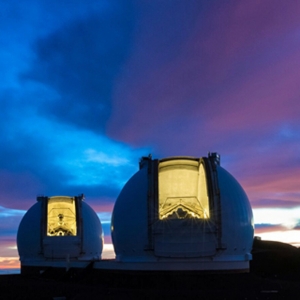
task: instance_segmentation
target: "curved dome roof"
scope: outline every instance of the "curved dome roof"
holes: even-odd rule
[[[221,261],[228,262],[224,268],[230,269],[239,268],[248,269],[251,253],[254,229],[252,211],[246,194],[241,186],[232,175],[220,166],[220,157],[215,152],[206,157],[197,158],[189,157],[173,157],[161,160],[153,159],[149,157],[143,158],[140,162],[140,169],[126,184],[118,197],[114,207],[112,218],[112,238],[116,254],[116,258],[120,261],[140,261],[189,260],[197,261],[200,263],[208,260],[213,261],[217,264]],[[219,268],[210,264],[208,268]]]
[[[103,245],[103,235],[101,223],[97,215],[91,207],[83,201],[83,196],[76,197],[56,196],[54,197],[37,197],[38,202],[31,207],[24,216],[20,223],[17,235],[17,246],[21,262],[34,260],[57,259],[78,259],[82,260],[99,259],[101,256]]]

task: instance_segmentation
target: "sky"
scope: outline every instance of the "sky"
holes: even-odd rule
[[[98,214],[104,229],[107,254],[111,253],[110,218],[115,200],[126,181],[137,171],[140,157],[151,154],[155,159],[178,155],[201,157],[210,152],[218,152],[221,156],[221,165],[239,181],[248,195],[254,214],[255,234],[267,240],[276,240],[300,246],[300,2],[291,0],[227,0],[42,0],[5,0],[0,2],[0,139],[0,268],[14,268],[19,266],[16,238],[19,223],[25,213],[36,201],[37,195],[85,195],[85,200]]]

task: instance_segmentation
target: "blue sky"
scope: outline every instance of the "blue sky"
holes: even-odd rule
[[[280,240],[295,244],[299,243],[300,171],[300,67],[300,4],[295,1],[252,1],[116,0],[57,1],[53,0],[13,0],[0,3],[0,99],[1,103],[0,134],[1,138],[0,159],[0,266],[13,266],[17,255],[15,240],[18,225],[24,212],[35,203],[36,195],[76,195],[84,193],[87,201],[103,219],[107,239],[109,243],[109,217],[115,200],[125,182],[137,171],[139,158],[150,153],[157,158],[177,155],[206,156],[209,151],[220,152],[222,165],[235,176],[245,189],[253,207],[257,234],[263,237]]]

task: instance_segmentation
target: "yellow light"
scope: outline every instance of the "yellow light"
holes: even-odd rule
[[[76,217],[76,213],[75,202],[73,198],[69,197],[63,197],[59,196],[57,197],[52,197],[48,199],[47,216],[47,236],[74,236],[77,234]]]
[[[206,176],[203,164],[198,162],[198,161],[186,159],[175,159],[162,162],[159,165],[159,172],[158,176],[159,186],[159,219],[185,219],[189,218],[206,219],[210,217],[209,210],[209,204],[207,192]]]

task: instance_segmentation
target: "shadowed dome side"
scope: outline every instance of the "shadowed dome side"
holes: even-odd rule
[[[133,256],[136,260],[140,255],[145,255],[144,248],[148,242],[148,214],[147,199],[148,183],[147,168],[145,167],[140,170],[130,178],[128,182],[126,183],[117,199],[113,210],[111,226],[112,238],[117,260],[124,256]]]
[[[220,192],[222,227],[222,242],[226,244],[227,250],[225,251],[229,254],[235,255],[239,253],[250,253],[252,248],[254,233],[254,224],[251,206],[247,196],[244,190],[237,180],[227,171],[223,167],[217,166],[218,181]]]
[[[84,256],[82,253],[81,258],[88,259],[97,259],[101,258],[103,247],[103,231],[101,223],[98,216],[92,208],[86,203],[82,201],[82,210],[83,232],[83,241],[82,243]]]
[[[41,251],[42,253],[41,240],[41,215],[42,207],[41,202],[37,202],[27,211],[20,222],[17,234],[17,247],[21,262],[27,259],[35,259],[42,258]]]

